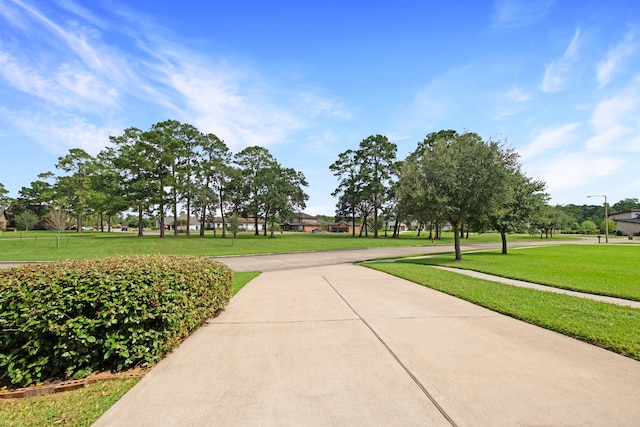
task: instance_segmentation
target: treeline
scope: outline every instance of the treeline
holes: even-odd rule
[[[366,234],[370,225],[377,238],[381,215],[395,224],[393,236],[397,238],[400,222],[417,223],[419,228],[427,228],[437,236],[444,223],[452,227],[455,237],[456,258],[461,259],[459,238],[468,230],[480,232],[494,230],[501,234],[503,254],[507,251],[507,234],[513,232],[528,232],[549,236],[555,231],[593,233],[595,228],[604,230],[604,208],[596,206],[549,206],[545,182],[529,178],[522,172],[517,153],[499,141],[484,141],[479,135],[469,132],[459,133],[451,129],[428,134],[403,161],[396,158],[397,146],[382,135],[371,136],[363,140],[357,149],[349,149],[341,153],[329,168],[338,179],[338,186],[332,194],[338,198],[336,213],[338,218],[351,222],[354,236],[357,222],[361,222],[360,230]],[[637,199],[626,199],[613,206],[613,210],[626,210],[639,206]]]
[[[128,210],[138,212],[138,234],[142,235],[146,217],[151,216],[157,219],[161,238],[165,235],[165,212],[171,211],[176,222],[179,207],[185,207],[187,220],[186,231],[188,235],[192,214],[200,221],[200,236],[204,235],[205,223],[219,212],[223,221],[222,238],[226,232],[227,214],[255,218],[255,233],[258,234],[258,221],[262,220],[271,225],[271,234],[277,218],[287,218],[296,210],[304,209],[308,196],[303,189],[308,185],[303,173],[281,165],[264,147],[250,146],[235,154],[215,134],[204,134],[192,125],[172,120],[155,123],[146,132],[136,128],[127,128],[122,135],[109,137],[113,144],[94,157],[79,148],[71,149],[66,156],[60,157],[55,167],[60,173],[47,172],[39,175],[40,179],[21,189],[17,199],[4,201],[15,221],[22,221],[30,215],[30,222],[46,220],[51,228],[59,229],[68,226],[69,217],[75,218],[77,231],[82,232],[84,218],[88,215],[99,217],[101,226],[110,229],[113,218]]]

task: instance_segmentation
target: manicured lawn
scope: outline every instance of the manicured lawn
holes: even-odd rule
[[[124,379],[114,379],[98,382],[81,389],[50,395],[27,399],[0,399],[0,426],[13,427],[36,427],[54,425],[77,426],[89,426],[137,383],[140,378],[128,378]],[[259,274],[259,272],[243,272],[234,274],[231,292],[233,297],[244,285]]]
[[[367,266],[457,297],[498,312],[584,341],[635,359],[640,361],[640,310],[564,295],[523,288],[472,278],[451,272],[435,269],[425,265],[398,262],[394,263],[378,263],[364,264]],[[562,276],[562,272],[557,273]]]
[[[640,301],[640,274],[638,274],[638,261],[640,257],[640,245],[631,244],[625,245],[597,245],[566,245],[543,247],[511,249],[507,255],[502,255],[497,251],[470,253],[465,253],[461,262],[455,262],[450,254],[415,260],[404,260],[400,262],[431,265],[440,265],[472,270],[566,289],[633,300]]]
[[[8,427],[35,427],[60,425],[69,426],[89,426],[122,396],[139,381],[139,378],[130,378],[126,379],[115,379],[97,382],[81,389],[73,390],[62,393],[24,399],[4,399],[0,401],[0,425]]]
[[[425,233],[417,237],[415,232],[403,233],[400,238],[355,238],[345,234],[323,233],[292,233],[276,234],[274,238],[255,236],[250,233],[241,233],[235,242],[230,238],[214,238],[211,233],[204,238],[197,236],[168,236],[163,239],[151,234],[140,237],[128,232],[102,233],[98,232],[72,233],[64,233],[60,241],[60,247],[56,248],[55,233],[44,231],[39,232],[20,233],[4,233],[0,239],[0,261],[43,261],[70,258],[94,258],[116,255],[155,254],[215,256],[314,251],[395,246],[407,246],[434,245]],[[491,232],[472,236],[463,243],[499,242],[499,235]],[[453,246],[453,237],[451,233],[443,233],[443,239],[434,243],[442,246],[444,251]],[[509,237],[510,241],[527,240],[536,240],[538,237],[527,235],[515,235]],[[573,237],[559,236],[553,238],[559,240]]]

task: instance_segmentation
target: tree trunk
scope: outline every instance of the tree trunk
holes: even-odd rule
[[[143,209],[141,203],[138,208],[138,236],[141,237],[143,236],[143,223],[144,225],[143,216]],[[161,225],[163,226],[164,219],[162,217],[161,220]]]
[[[205,201],[202,211],[201,215],[200,228],[199,236],[201,237],[205,237],[206,214],[207,208],[207,204]],[[214,229],[214,234],[215,232],[215,227]]]
[[[100,212],[100,226],[101,232],[104,232],[104,216],[103,212]]]
[[[356,216],[355,213],[355,207],[352,207],[351,211],[352,221],[352,237],[355,237]]]
[[[173,200],[172,199],[173,207],[174,218],[173,227],[173,232],[174,236],[178,236],[178,230],[177,226],[178,218],[177,197],[177,191],[174,186],[172,190],[172,194]]]
[[[454,223],[452,224],[454,231],[454,241],[455,255],[455,259],[456,261],[460,261],[462,260],[460,244],[460,227],[458,223]]]
[[[255,232],[254,234],[255,236],[259,236],[258,216],[256,212],[256,215],[254,219]]]
[[[190,218],[191,214],[190,205],[190,198],[188,197],[187,196],[186,213],[187,217],[186,222],[186,236],[190,236]]]
[[[374,229],[374,238],[378,238],[378,225],[379,227],[378,220],[378,212],[377,208],[378,207],[374,208],[374,221],[373,225]]]
[[[221,187],[219,191],[220,209],[222,224],[222,238],[226,238],[226,227],[224,209],[223,210],[224,205],[222,195],[223,195],[222,191]],[[215,229],[215,220],[214,222],[214,231]]]
[[[503,230],[500,231],[501,236],[502,246],[502,254],[507,254],[507,243],[506,232]]]
[[[111,232],[112,225],[111,223],[112,219],[111,221],[111,215],[107,215],[107,231],[110,232]]]

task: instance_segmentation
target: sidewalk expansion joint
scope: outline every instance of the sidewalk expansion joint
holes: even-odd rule
[[[361,321],[357,318],[345,318],[343,319],[320,319],[298,320],[285,320],[277,321],[279,320],[259,321],[208,321],[206,325],[224,325],[265,324],[287,324],[302,323],[300,324],[309,323],[332,322],[346,322]]]
[[[338,290],[333,285],[324,275],[323,278],[327,283],[349,308],[380,342],[390,354],[424,394],[432,403],[442,415],[451,425],[453,427],[458,427],[454,420],[450,417],[437,401],[426,388],[411,371],[401,360],[399,357],[373,328],[354,308]]]

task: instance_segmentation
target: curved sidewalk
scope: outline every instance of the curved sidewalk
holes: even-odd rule
[[[378,425],[437,426],[596,425],[636,426],[640,417],[640,362],[496,313],[430,289],[364,267],[344,264],[265,272],[242,289],[222,314],[201,328],[158,365],[96,422],[95,426],[272,426],[365,426]]]

